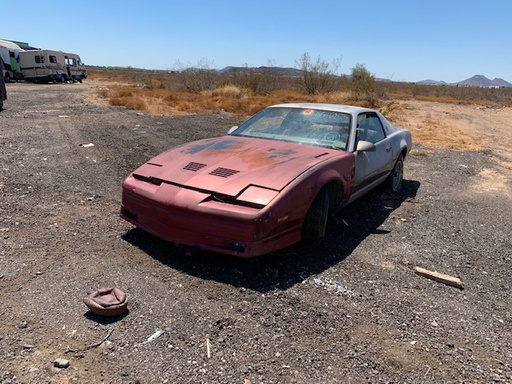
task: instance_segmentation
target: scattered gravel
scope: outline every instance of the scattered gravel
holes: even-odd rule
[[[397,197],[378,190],[356,201],[330,220],[325,241],[297,246],[253,260],[243,260],[166,243],[134,228],[119,218],[121,182],[134,168],[166,148],[193,139],[222,134],[239,121],[226,115],[152,116],[117,107],[93,105],[96,83],[49,85],[7,84],[9,97],[0,115],[0,383],[309,383],[419,383],[423,382],[512,383],[512,309],[510,268],[512,256],[511,166],[490,149],[477,152],[446,150],[418,146],[405,162],[404,193]],[[109,319],[90,314],[81,299],[102,286],[122,288],[129,295],[129,312],[122,317]],[[462,290],[414,274],[415,266],[459,277],[466,287]],[[58,358],[69,361],[68,369],[53,367]]]

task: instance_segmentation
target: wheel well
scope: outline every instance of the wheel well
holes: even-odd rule
[[[313,200],[310,206],[302,224],[301,237],[303,240],[308,239],[316,239],[324,237],[327,222],[329,215],[337,211],[341,204],[343,193],[341,182],[334,180],[324,185],[319,191]]]
[[[407,147],[404,147],[401,152],[401,153],[403,160],[405,160],[407,152]]]

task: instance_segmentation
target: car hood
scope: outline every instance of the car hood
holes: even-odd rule
[[[190,188],[233,196],[237,195],[249,186],[257,186],[278,191],[282,189],[298,176],[314,166],[334,156],[339,156],[345,152],[325,148],[271,140],[231,136],[224,136],[217,138],[207,139],[196,141],[173,148],[155,157],[140,167],[133,173],[135,177],[159,179],[165,182]]]

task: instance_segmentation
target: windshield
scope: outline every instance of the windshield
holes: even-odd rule
[[[231,135],[271,139],[283,141],[287,141],[339,149],[346,151],[351,120],[351,115],[345,113],[333,111],[299,108],[277,107],[275,108],[267,108],[260,112],[244,123],[231,133]]]

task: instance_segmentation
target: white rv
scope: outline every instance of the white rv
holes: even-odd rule
[[[0,39],[0,60],[2,61],[4,68],[2,72],[3,77],[6,83],[13,79],[22,79],[23,77],[19,67],[19,52],[22,52],[24,49],[17,44],[11,41]]]
[[[54,82],[81,81],[87,77],[87,72],[85,67],[81,61],[80,57],[76,54],[44,49],[28,50],[19,53],[19,64],[24,80],[30,82]]]
[[[66,66],[66,73],[63,75],[65,80],[70,80],[82,82],[83,79],[87,78],[87,71],[85,66],[81,60],[79,55],[72,53],[64,53],[64,57]]]
[[[19,57],[19,64],[24,80],[30,82],[63,82],[62,72],[65,65],[64,56],[61,51],[43,50],[30,50],[26,51],[20,52]]]

